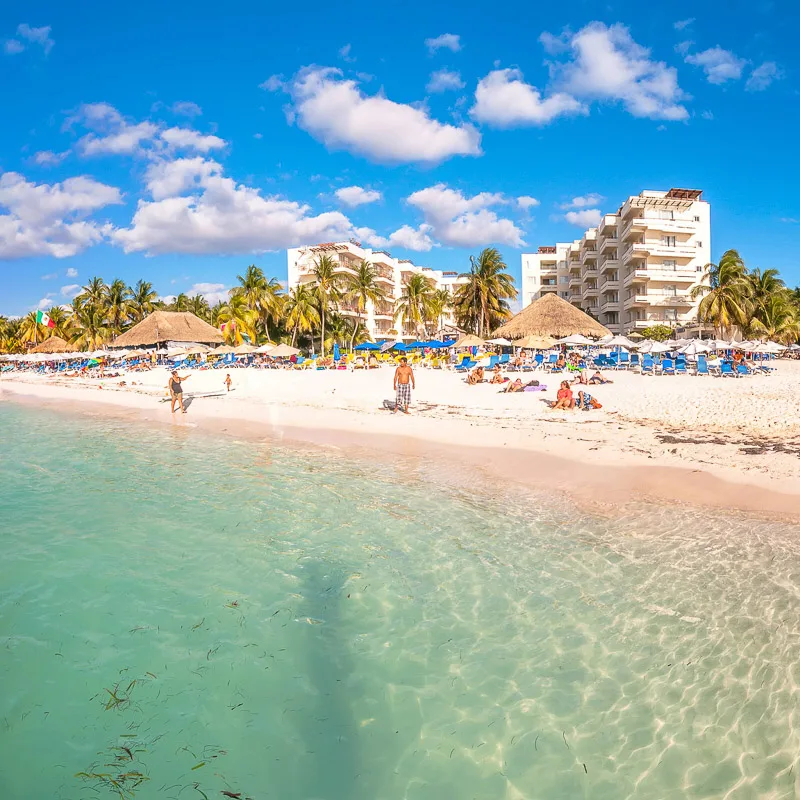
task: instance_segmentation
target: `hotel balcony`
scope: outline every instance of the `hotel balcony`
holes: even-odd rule
[[[578,273],[571,273],[569,277],[569,288],[572,289],[581,287],[583,280],[582,276]]]
[[[612,236],[604,236],[601,241],[600,245],[598,249],[602,252],[606,251],[610,248],[616,248],[619,243],[619,239],[614,235]]]
[[[579,292],[571,292],[567,298],[568,302],[575,304],[579,304],[582,300],[582,294]]]
[[[583,287],[582,293],[584,297],[598,297],[600,289],[597,285],[589,285]]]
[[[620,288],[620,282],[617,276],[611,276],[613,277],[608,277],[600,283],[600,287],[601,291],[607,291],[611,289],[616,290]]]
[[[584,248],[581,249],[580,263],[583,265],[587,265],[588,262],[596,266],[597,253],[596,249]]]
[[[649,305],[649,299],[646,293],[635,293],[626,298],[623,302],[623,307],[626,309],[637,307],[641,307]]]
[[[598,263],[602,273],[610,270],[617,270],[620,265],[620,261],[616,257],[616,253],[613,253],[612,256],[601,256]]]
[[[632,217],[622,224],[619,235],[620,240],[625,240],[632,238],[640,237],[645,232],[647,225],[643,217],[639,216]]]
[[[691,307],[696,303],[691,298],[690,294],[686,293],[652,293],[648,292],[647,295],[649,301],[654,305],[670,307]]]
[[[645,257],[649,255],[654,256],[678,259],[684,259],[688,260],[694,258],[697,252],[697,248],[694,244],[684,243],[678,243],[674,246],[670,246],[660,242],[654,241],[643,241],[641,242],[635,242],[627,246],[622,254],[622,260],[626,261],[638,255]]]
[[[600,309],[602,313],[615,312],[620,310],[620,304],[619,299],[609,299],[603,301],[600,305]]]

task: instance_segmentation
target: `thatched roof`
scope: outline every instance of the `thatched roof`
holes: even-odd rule
[[[29,352],[34,353],[57,353],[72,352],[75,348],[63,339],[57,336],[51,336],[31,349]]]
[[[478,347],[486,345],[486,342],[473,334],[466,334],[459,338],[452,346],[455,348]]]
[[[117,337],[112,343],[111,347],[135,347],[156,345],[170,341],[214,344],[222,342],[224,338],[221,332],[192,313],[186,312],[170,312],[157,310],[126,332]]]
[[[548,293],[536,300],[493,333],[493,337],[504,337],[515,340],[528,336],[549,336],[560,338],[575,334],[598,338],[611,333],[608,329],[579,309],[553,293]]]

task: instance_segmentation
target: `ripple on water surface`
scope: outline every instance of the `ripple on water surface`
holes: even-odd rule
[[[794,798],[798,792],[798,528],[682,507],[648,507],[614,520],[581,514],[558,498],[440,481],[433,463],[402,461],[390,466],[347,461],[334,453],[305,451],[70,417],[0,404],[0,653],[0,797],[17,800],[85,797],[179,798],[236,796],[285,800],[440,800],[444,798]]]

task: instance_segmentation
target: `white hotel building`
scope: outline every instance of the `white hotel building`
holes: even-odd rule
[[[668,191],[644,191],[627,199],[615,214],[605,214],[596,228],[589,228],[579,240],[538,248],[538,253],[522,255],[522,307],[549,292],[557,292],[559,296],[590,314],[615,333],[628,333],[661,324],[691,332],[696,329],[697,300],[692,299],[690,291],[703,280],[705,265],[710,262],[710,208],[698,190],[672,189]]]
[[[411,275],[420,273],[427,277],[435,289],[448,289],[451,294],[467,279],[459,278],[459,272],[442,271],[414,265],[410,260],[393,258],[388,252],[362,247],[360,243],[353,241],[345,241],[302,246],[288,250],[288,285],[290,289],[300,284],[314,281],[312,271],[319,256],[328,254],[338,265],[338,272],[344,276],[353,275],[361,262],[366,261],[372,264],[377,273],[377,281],[383,285],[387,297],[385,301],[375,304],[368,302],[363,321],[373,340],[395,338],[411,341],[416,339],[418,334],[414,327],[394,318],[396,302],[400,299],[405,284]],[[359,316],[356,304],[345,300],[338,305],[338,313],[355,319]],[[449,312],[441,320],[445,326],[455,324],[452,316]],[[439,328],[439,321],[430,324],[428,333],[432,334]]]

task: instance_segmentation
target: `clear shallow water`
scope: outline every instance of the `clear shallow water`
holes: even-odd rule
[[[0,798],[104,798],[220,798],[222,790],[253,798],[349,800],[472,798],[792,798],[798,796],[800,663],[799,528],[686,508],[650,509],[615,520],[589,517],[557,499],[513,492],[500,496],[438,485],[434,464],[364,465],[319,453],[208,438],[175,429],[151,429],[0,405]]]

